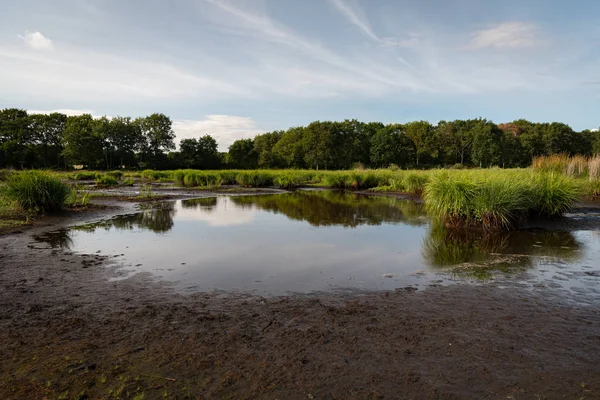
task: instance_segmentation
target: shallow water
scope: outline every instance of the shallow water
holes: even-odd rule
[[[140,212],[66,230],[50,232],[35,238],[53,247],[65,247],[78,252],[121,256],[114,258],[128,273],[149,272],[161,279],[174,282],[182,291],[235,290],[272,294],[340,290],[378,290],[410,287],[423,288],[431,284],[449,284],[457,282],[493,282],[537,288],[543,287],[592,299],[600,296],[600,231],[533,230],[488,234],[477,231],[450,231],[425,216],[421,204],[389,197],[366,196],[329,191],[298,191],[288,194],[253,196],[225,196],[154,204]]]

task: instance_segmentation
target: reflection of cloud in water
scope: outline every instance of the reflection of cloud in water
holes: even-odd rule
[[[218,197],[216,203],[211,207],[195,207],[193,202],[187,201],[182,203],[183,207],[178,210],[178,216],[185,220],[193,220],[205,222],[210,226],[215,227],[221,227],[247,224],[252,222],[256,217],[256,211],[252,209],[238,207],[226,197]]]

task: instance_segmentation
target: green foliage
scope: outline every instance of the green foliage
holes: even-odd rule
[[[78,172],[72,175],[71,175],[70,179],[78,181],[83,180],[92,180],[96,179],[97,175],[97,173],[92,171],[86,171],[82,172]]]
[[[7,181],[14,172],[13,170],[5,169],[0,169],[0,182],[2,182]]]
[[[48,172],[42,171],[25,171],[11,175],[7,182],[6,195],[16,202],[24,210],[45,212],[46,211],[55,211],[59,209],[63,206],[70,191],[69,186],[61,181],[60,179]]]
[[[483,171],[472,172],[458,172],[451,174],[447,172],[435,174],[425,189],[424,198],[428,211],[443,218],[450,225],[480,225],[486,228],[512,228],[525,216],[556,217],[569,210],[580,197],[580,187],[574,179],[553,173],[532,174],[526,171],[511,171],[493,170]]]
[[[140,177],[145,180],[152,181],[157,181],[163,179],[173,179],[173,172],[169,171],[143,170],[140,176]]]
[[[110,171],[106,173],[107,175],[112,177],[118,180],[120,180],[123,178],[124,174],[122,171]]]
[[[76,185],[71,187],[71,189],[65,201],[65,204],[70,207],[86,207],[89,205],[91,196],[90,192],[82,189],[80,186]]]
[[[533,211],[544,217],[552,217],[559,216],[563,213],[569,211],[580,197],[581,193],[581,188],[575,180],[566,176],[554,173],[535,174],[533,182],[526,186],[531,188],[533,204],[531,208]]]
[[[96,179],[95,181],[98,186],[113,186],[118,185],[118,180],[114,177],[110,175],[106,174],[97,174]]]

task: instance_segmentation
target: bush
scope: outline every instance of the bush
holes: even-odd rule
[[[574,179],[555,173],[543,173],[534,177],[532,184],[528,186],[530,189],[533,202],[532,211],[544,217],[554,217],[570,210],[581,196],[581,188]]]
[[[120,180],[123,178],[124,174],[122,171],[110,171],[106,173],[107,175],[112,177],[118,180]]]
[[[150,181],[157,181],[163,179],[173,179],[173,173],[170,171],[162,171],[148,170],[144,170],[141,174],[141,178]]]
[[[96,179],[98,174],[94,172],[90,171],[86,171],[84,172],[80,172],[76,173],[71,176],[71,179],[79,181],[82,180],[92,180]]]
[[[104,174],[98,174],[95,181],[97,185],[102,186],[111,186],[118,185],[118,180],[112,176],[111,176],[107,174],[103,175]]]
[[[64,204],[66,199],[70,192],[69,186],[61,181],[60,179],[45,171],[26,171],[13,174],[8,178],[6,193],[13,200],[23,209],[31,211],[54,211],[60,209]]]

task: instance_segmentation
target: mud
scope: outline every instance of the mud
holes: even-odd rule
[[[112,263],[119,255],[81,255],[37,245],[31,237],[47,230],[108,216],[124,211],[108,200],[103,210],[57,218],[25,232],[0,237],[0,399],[107,399],[112,398],[247,399],[600,399],[600,307],[575,305],[547,289],[502,288],[494,285],[431,287],[417,293],[409,289],[374,293],[334,293],[265,298],[242,294],[208,293],[183,296],[147,274],[119,280],[123,273]],[[128,210],[135,209],[135,204],[120,204]]]

